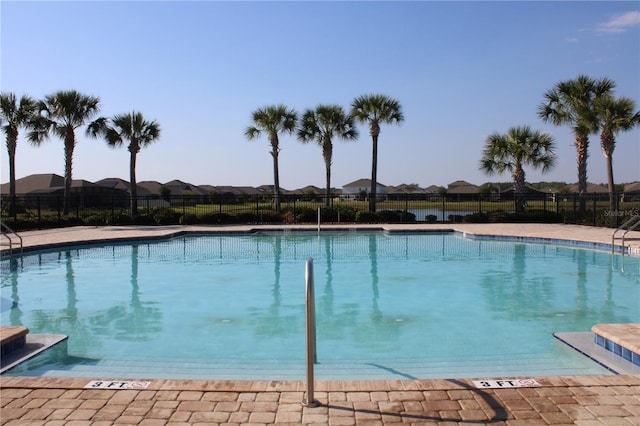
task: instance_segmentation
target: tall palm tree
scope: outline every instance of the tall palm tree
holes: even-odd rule
[[[575,139],[575,144],[577,155],[578,181],[578,190],[580,198],[579,209],[581,215],[585,215],[586,207],[585,197],[587,189],[587,164],[589,140],[589,136],[598,131],[599,121],[595,109],[594,102],[599,98],[610,94],[616,84],[607,77],[597,80],[581,74],[574,80],[561,81],[552,89],[546,92],[544,96],[545,100],[538,109],[538,115],[545,122],[550,122],[557,126],[565,124],[572,126]]]
[[[74,90],[68,91],[60,91],[46,96],[43,101],[38,102],[39,115],[34,122],[34,129],[29,134],[29,140],[35,144],[39,144],[49,137],[50,132],[62,139],[64,143],[65,167],[65,176],[63,212],[66,216],[69,212],[69,197],[72,180],[72,168],[73,154],[76,143],[75,130],[83,126],[99,112],[100,98],[82,94]]]
[[[350,115],[357,121],[361,123],[368,123],[373,145],[372,154],[372,163],[371,184],[369,206],[369,212],[375,212],[376,208],[377,176],[377,152],[378,138],[380,131],[380,124],[400,124],[404,119],[400,103],[397,101],[385,95],[377,94],[369,94],[358,97],[352,102]]]
[[[260,136],[263,132],[267,134],[271,148],[271,155],[273,159],[275,208],[276,212],[280,213],[280,193],[279,176],[278,157],[280,149],[279,144],[279,133],[285,133],[292,134],[296,129],[297,114],[295,110],[286,107],[285,105],[280,104],[260,108],[252,113],[252,125],[247,127],[245,131],[245,135],[250,141]]]
[[[93,137],[103,136],[110,147],[118,147],[123,145],[127,140],[129,143],[127,148],[130,153],[130,184],[131,206],[131,216],[137,215],[138,207],[136,172],[136,166],[137,154],[145,147],[156,141],[160,136],[160,127],[156,120],[150,121],[146,121],[140,112],[133,111],[127,114],[120,114],[116,115],[109,121],[113,124],[109,125],[107,119],[101,119],[97,120],[88,127],[88,134]]]
[[[516,196],[516,210],[522,213],[525,209],[525,202],[524,195],[526,191],[524,166],[528,165],[536,169],[541,168],[544,173],[549,170],[555,165],[556,157],[554,151],[554,140],[549,134],[531,130],[530,126],[518,126],[510,128],[506,134],[494,133],[487,138],[480,163],[480,169],[490,175],[497,173],[511,172]]]
[[[596,111],[600,119],[601,131],[601,147],[606,160],[610,205],[610,212],[616,211],[616,203],[614,183],[612,155],[615,148],[615,137],[618,132],[629,130],[640,123],[640,111],[635,111],[635,104],[632,99],[622,97],[617,99],[612,96],[604,96],[596,101]]]
[[[16,189],[15,160],[18,137],[20,127],[28,127],[31,120],[36,109],[36,101],[27,95],[23,95],[18,102],[15,94],[7,92],[5,93],[0,93],[0,121],[2,129],[6,136],[6,144],[9,162],[10,193],[9,208],[9,215],[15,215],[16,211]]]
[[[331,169],[333,150],[332,139],[335,137],[345,140],[352,140],[357,139],[358,135],[357,129],[355,129],[353,117],[347,115],[342,107],[337,105],[318,105],[315,110],[306,110],[302,116],[297,134],[300,141],[304,143],[315,141],[321,147],[325,165],[326,187],[325,204],[328,208],[331,195]]]

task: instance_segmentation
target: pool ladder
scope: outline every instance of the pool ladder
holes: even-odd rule
[[[16,232],[4,223],[0,221],[0,227],[2,235],[7,239],[9,247],[9,256],[13,256],[13,245],[19,243],[20,251],[20,255],[24,254],[23,253],[23,241],[21,236]],[[17,237],[17,243],[15,240]]]
[[[615,252],[615,242],[616,238],[621,239],[621,252],[623,256],[625,253],[625,247],[624,243],[625,239],[627,233],[634,230],[636,227],[640,226],[640,214],[635,214],[616,229],[612,234],[612,244],[611,242],[612,254],[616,253]],[[625,230],[621,237],[616,237],[616,235],[620,230]]]

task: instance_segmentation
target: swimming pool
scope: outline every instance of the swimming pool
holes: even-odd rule
[[[25,255],[20,262],[2,262],[2,325],[26,325],[32,333],[69,334],[67,346],[14,370],[10,374],[84,377],[147,378],[272,379],[304,379],[305,360],[304,262],[313,257],[316,292],[317,379],[476,377],[538,375],[604,374],[608,371],[553,338],[553,331],[589,331],[595,323],[640,322],[640,296],[639,259],[572,247],[465,238],[453,233],[309,232],[194,236],[162,241],[75,248]]]

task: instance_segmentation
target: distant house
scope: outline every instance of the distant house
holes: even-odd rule
[[[546,195],[546,192],[539,190],[528,184],[525,184],[525,194],[531,196],[542,197]],[[513,198],[515,194],[515,186],[513,186],[503,191],[502,190],[500,194],[502,198]]]
[[[35,174],[16,180],[16,194],[20,203],[30,208],[42,208],[55,209],[61,207],[64,194],[64,177],[54,174]],[[118,207],[129,205],[126,191],[119,189],[100,186],[85,180],[72,180],[70,194],[70,206],[83,208],[113,206]],[[1,185],[0,191],[3,195],[9,193],[9,183]]]
[[[477,186],[462,180],[458,180],[453,182],[448,185],[447,192],[448,198],[458,201],[472,200],[476,199],[479,193],[479,187]]]
[[[371,187],[371,179],[360,179],[342,186],[342,196],[348,198],[354,198],[364,193],[369,194]],[[379,183],[376,183],[376,194],[378,199],[383,199],[387,196],[388,190],[387,186],[383,185]]]
[[[210,201],[214,203],[225,203],[223,204],[242,202],[248,197],[255,197],[264,195],[262,191],[253,187],[243,186],[217,186],[203,185],[198,188],[207,192],[209,196]]]
[[[64,187],[64,177],[54,174],[34,174],[16,180],[16,194],[21,195],[32,193],[32,192],[57,187]],[[0,186],[0,193],[4,194],[10,194],[9,183],[5,183]]]
[[[389,186],[387,189],[387,198],[390,200],[418,200],[425,199],[429,198],[432,194],[431,192],[424,189],[415,184],[403,184],[396,186]]]
[[[163,186],[167,188],[171,191],[171,195],[186,196],[192,196],[207,195],[207,191],[203,190],[197,186],[190,183],[186,183],[182,181],[176,179],[166,183]]]
[[[109,188],[123,190],[129,193],[130,191],[130,184],[128,181],[118,178],[106,178],[95,182],[96,185]],[[152,195],[147,189],[139,184],[137,184],[137,194],[139,197]]]
[[[143,188],[149,195],[154,196],[160,196],[161,194],[161,189],[163,186],[160,182],[154,181],[139,181],[141,182],[137,182],[139,188]]]
[[[624,201],[633,201],[640,200],[640,182],[629,183],[624,185],[624,189],[623,198]]]
[[[603,185],[599,185],[591,183],[587,183],[587,188],[586,193],[591,194],[608,194],[608,187]],[[579,186],[578,182],[568,186],[569,192],[574,193],[579,193]]]

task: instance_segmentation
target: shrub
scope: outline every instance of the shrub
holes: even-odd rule
[[[359,223],[378,223],[379,221],[378,215],[374,212],[362,211],[358,211],[355,217],[355,221]]]
[[[357,209],[353,207],[346,204],[337,204],[331,209],[335,216],[335,221],[344,222],[355,222],[358,211]]]
[[[487,213],[477,212],[479,213],[475,213],[464,216],[463,221],[466,223],[488,223],[489,221],[489,216]]]
[[[462,223],[464,219],[464,216],[460,215],[450,215],[449,214],[448,219],[450,222],[458,223]]]
[[[107,224],[107,222],[105,218],[101,216],[96,214],[97,215],[92,215],[85,217],[83,221],[85,225],[98,226],[103,226]]]
[[[317,210],[307,207],[304,207],[295,209],[295,214],[294,221],[300,223],[310,223],[317,222]],[[288,212],[293,215],[293,211]],[[292,222],[286,222],[289,223],[294,223]]]
[[[426,215],[425,217],[425,221],[428,223],[436,223],[437,221],[437,216],[435,215]]]
[[[129,224],[134,225],[155,225],[157,224],[153,216],[149,215],[137,215],[131,218]]]
[[[152,211],[151,215],[155,221],[156,224],[161,225],[172,225],[179,224],[181,214],[174,211],[170,208],[158,208]]]
[[[377,213],[380,222],[387,223],[411,223],[415,222],[415,214],[407,212],[400,210],[384,210]]]
[[[236,218],[237,223],[257,223],[258,221],[256,216],[255,213],[240,213],[235,216]]]

